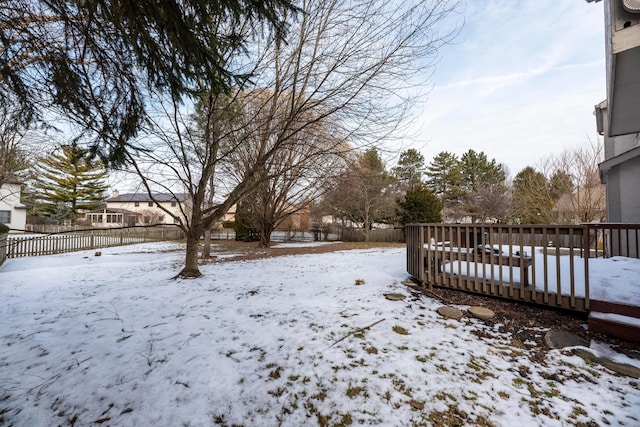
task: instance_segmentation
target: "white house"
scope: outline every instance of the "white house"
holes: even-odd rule
[[[13,232],[19,232],[25,230],[27,213],[28,207],[20,202],[21,187],[21,183],[16,181],[11,180],[4,183],[0,189],[0,223],[7,225],[11,230]]]
[[[153,200],[147,193],[133,193],[119,194],[116,190],[111,197],[105,200],[105,206],[101,209],[86,213],[85,217],[93,227],[110,227],[144,225],[165,224],[177,224],[181,217],[185,222],[185,214],[188,215],[189,209],[188,196],[182,193],[170,194],[153,194]]]

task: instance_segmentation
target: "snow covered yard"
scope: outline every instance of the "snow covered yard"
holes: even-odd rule
[[[441,304],[423,295],[414,295],[400,282],[406,278],[405,249],[370,249],[203,265],[204,278],[180,281],[169,279],[178,271],[183,257],[180,244],[158,243],[106,249],[96,258],[93,251],[35,258],[10,259],[0,269],[0,425],[32,426],[49,425],[171,426],[240,425],[246,426],[357,425],[474,425],[489,426],[640,425],[640,380],[619,376],[596,364],[590,364],[567,351],[551,350],[543,364],[533,363],[531,342],[521,342],[478,320],[465,317],[460,321],[442,319],[434,310]],[[402,293],[410,297],[401,302],[385,300],[383,293]],[[365,279],[366,285],[354,286],[355,279]],[[639,364],[621,355],[618,361]]]

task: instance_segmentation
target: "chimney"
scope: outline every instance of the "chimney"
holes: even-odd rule
[[[119,197],[119,193],[118,190],[113,190],[112,194],[112,198],[117,198]]]

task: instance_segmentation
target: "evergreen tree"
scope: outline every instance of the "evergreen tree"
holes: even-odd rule
[[[549,186],[546,177],[540,172],[531,167],[526,167],[517,174],[513,182],[514,192],[514,217],[519,223],[529,224],[552,223],[552,218],[551,211],[555,202],[548,192]]]
[[[461,162],[454,154],[446,152],[439,152],[432,160],[426,171],[427,179],[427,184],[432,191],[439,197],[445,211],[445,216],[457,216],[461,215],[461,200],[465,193],[463,188],[464,182]]]
[[[484,152],[478,153],[471,149],[461,156],[461,166],[465,190],[469,192],[475,192],[481,186],[501,184],[506,180],[506,175],[502,166],[493,159],[490,162]]]
[[[557,201],[561,197],[566,194],[572,194],[574,189],[573,181],[570,174],[562,170],[558,169],[554,173],[549,180],[549,190],[552,198]]]
[[[393,174],[400,184],[405,188],[409,188],[422,183],[422,179],[425,172],[425,161],[424,156],[414,149],[408,149],[401,153],[397,166],[393,170]]]
[[[268,29],[275,38],[283,40],[287,30],[286,19],[299,10],[290,0],[251,1],[237,0],[201,0],[125,1],[13,0],[0,2],[0,51],[2,55],[0,86],[0,105],[15,105],[20,120],[24,126],[36,120],[47,120],[46,107],[60,108],[93,142],[93,149],[109,160],[122,163],[130,140],[136,136],[146,115],[147,91],[164,91],[177,99],[199,93],[201,81],[207,81],[216,93],[225,93],[232,87],[243,84],[251,76],[237,69],[236,63],[229,60],[229,54],[241,54],[255,36]]]
[[[102,163],[97,160],[90,160],[87,151],[75,145],[65,145],[49,156],[38,159],[36,167],[37,171],[34,196],[35,213],[49,217],[60,223],[70,219],[74,223],[79,210],[91,210],[96,209],[104,198],[103,194],[108,188],[104,181],[107,174]]]
[[[407,224],[412,223],[434,223],[442,221],[441,213],[442,205],[437,196],[424,184],[419,184],[408,189],[404,198],[397,201],[398,207],[396,212],[403,227]]]
[[[471,149],[461,156],[461,167],[463,178],[464,202],[464,210],[466,215],[470,216],[474,223],[479,219],[483,221],[486,217],[488,207],[493,203],[503,198],[498,197],[501,193],[504,194],[504,186],[506,179],[506,174],[502,166],[493,159],[490,162],[484,152],[478,153]],[[500,206],[500,209],[488,209],[492,212],[498,212],[502,210]]]

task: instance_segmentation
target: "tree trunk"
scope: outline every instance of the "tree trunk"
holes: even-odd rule
[[[204,231],[204,235],[203,248],[201,256],[204,260],[210,258],[211,254],[211,229],[209,228]]]
[[[193,227],[186,232],[186,248],[185,265],[181,272],[175,277],[190,278],[195,278],[203,276],[198,267],[198,249],[201,233],[200,227]]]
[[[260,235],[260,239],[259,246],[257,247],[264,248],[270,248],[271,241],[270,238],[274,228],[271,224],[267,225],[263,224],[262,229]]]

